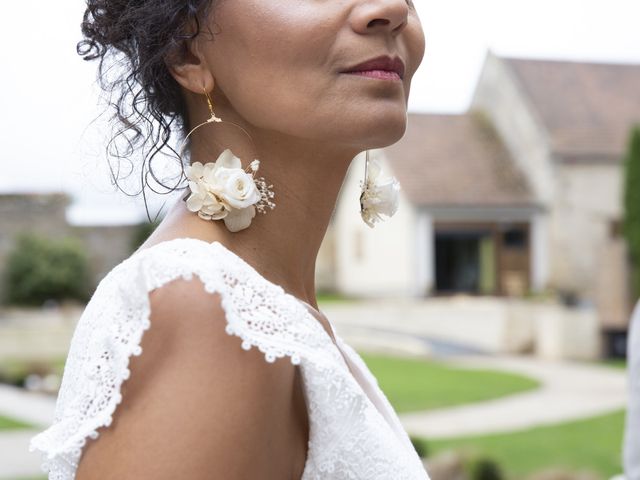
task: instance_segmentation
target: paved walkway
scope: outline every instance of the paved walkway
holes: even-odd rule
[[[542,386],[536,390],[469,405],[399,415],[401,422],[409,434],[427,437],[431,439],[494,433],[505,433],[534,427],[587,418],[625,408],[627,403],[627,378],[624,370],[593,363],[546,360],[531,356],[489,355],[483,352],[452,343],[438,341],[409,331],[391,331],[387,329],[343,322],[333,326],[342,338],[353,347],[383,352],[408,354],[412,356],[438,358],[466,368],[476,368],[512,372],[536,379]]]
[[[20,430],[18,431],[1,432],[0,437],[0,479],[5,480],[17,480],[21,478],[31,478],[41,476],[46,479],[46,474],[40,470],[40,455],[35,452],[28,452],[28,446],[30,438],[37,433],[37,430]]]
[[[399,417],[408,433],[434,439],[440,438],[491,433],[510,432],[534,427],[587,418],[625,408],[627,400],[627,383],[625,371],[610,367],[570,362],[555,362],[523,357],[469,357],[452,362],[466,368],[484,368],[518,373],[539,380],[543,386],[533,391],[469,405],[429,411],[424,413],[403,414]]]
[[[21,477],[31,477],[39,475],[45,475],[40,469],[40,455],[36,452],[28,452],[28,446],[30,438],[52,422],[54,416],[55,398],[51,396],[26,392],[22,389],[16,387],[0,384],[0,414],[35,425],[38,429],[0,432],[0,479],[17,479]]]

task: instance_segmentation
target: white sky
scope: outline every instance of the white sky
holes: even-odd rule
[[[0,133],[0,191],[67,191],[75,197],[75,205],[69,212],[70,220],[77,223],[106,223],[135,220],[143,217],[142,197],[132,200],[119,193],[110,184],[103,149],[107,129],[100,122],[90,123],[101,111],[97,108],[98,90],[94,84],[96,63],[82,61],[75,51],[84,4],[83,0],[66,0],[62,2],[34,0],[25,8],[24,2],[1,2],[0,7]],[[413,81],[410,102],[410,111],[459,113],[467,109],[487,48],[499,55],[538,58],[640,63],[640,0],[414,0],[426,35],[426,50],[424,60]]]

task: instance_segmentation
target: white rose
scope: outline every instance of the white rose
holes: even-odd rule
[[[219,189],[218,191],[223,200],[231,207],[236,209],[240,209],[248,207],[256,203],[261,199],[260,194],[251,175],[240,169],[230,169],[223,167],[216,169],[216,185]]]
[[[241,160],[227,149],[221,153],[216,162],[211,162],[204,164],[196,161],[185,169],[191,194],[187,200],[187,208],[206,220],[215,220],[224,219],[226,227],[233,232],[241,230],[249,226],[256,213],[255,204],[260,201],[261,195],[252,176],[241,168]],[[258,168],[259,162],[255,159],[250,166],[254,173]]]

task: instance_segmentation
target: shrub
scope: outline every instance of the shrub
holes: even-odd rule
[[[46,300],[53,300],[60,301],[70,299],[85,301],[89,298],[91,289],[90,282],[90,276],[87,257],[81,245],[77,240],[69,238],[53,240],[30,233],[23,233],[17,237],[15,247],[9,254],[7,260],[5,283],[6,287],[5,302],[14,305],[20,305],[41,306]]]
[[[489,458],[483,457],[478,457],[470,460],[467,466],[470,480],[502,480],[504,476],[497,462]]]
[[[417,453],[420,458],[424,458],[426,457],[428,452],[427,445],[425,441],[419,438],[410,437],[410,439]]]
[[[133,232],[131,246],[132,251],[137,250],[147,239],[151,234],[156,229],[160,222],[156,220],[152,222],[143,222],[136,225]]]

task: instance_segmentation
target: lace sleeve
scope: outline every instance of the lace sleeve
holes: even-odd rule
[[[242,338],[242,348],[248,350],[254,345],[264,354],[266,361],[273,362],[278,358],[289,356],[292,364],[299,364],[306,351],[303,346],[312,334],[302,322],[296,322],[302,307],[294,302],[283,302],[283,290],[276,285],[260,281],[248,270],[236,267],[232,259],[217,254],[212,244],[186,239],[180,242],[172,242],[136,253],[112,270],[100,283],[78,322],[72,338],[56,405],[54,423],[31,439],[29,451],[39,451],[43,455],[42,470],[49,473],[49,480],[73,480],[86,438],[97,439],[99,428],[110,425],[115,410],[122,399],[120,388],[123,381],[130,377],[129,362],[131,355],[141,355],[140,342],[145,331],[150,328],[149,292],[180,276],[188,281],[196,274],[210,293],[219,293],[226,316],[226,333]]]

